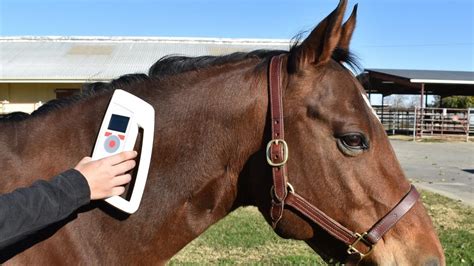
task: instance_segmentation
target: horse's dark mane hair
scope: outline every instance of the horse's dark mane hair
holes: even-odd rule
[[[224,64],[238,62],[243,60],[252,58],[259,59],[264,59],[281,54],[288,53],[288,51],[280,50],[256,50],[249,52],[236,52],[231,54],[220,56],[203,56],[193,57],[170,55],[163,57],[153,64],[149,70],[148,76],[144,74],[127,74],[109,82],[99,82],[84,84],[82,88],[82,93],[67,98],[50,100],[30,115],[22,112],[16,112],[9,114],[0,116],[0,122],[13,121],[21,121],[32,116],[42,115],[80,101],[87,98],[112,90],[124,88],[132,84],[155,78],[159,79],[190,71],[194,71]],[[344,49],[337,48],[333,53],[332,58],[339,63],[346,63],[353,69],[360,69],[358,61],[354,55],[348,51]],[[290,53],[298,48],[303,32],[293,37]]]
[[[346,65],[356,72],[359,72],[362,68],[357,56],[345,49],[340,48],[336,48],[333,52],[332,57],[336,62],[348,64]]]
[[[5,121],[20,121],[25,119],[29,117],[31,115],[29,114],[24,112],[16,111],[18,112],[14,112],[5,114],[0,114],[0,122]]]
[[[256,50],[249,52],[236,52],[231,54],[220,56],[204,56],[192,57],[176,55],[171,55],[165,56],[158,60],[149,70],[149,77],[160,78],[190,71],[194,71],[224,64],[242,61],[243,60],[252,58],[261,59],[268,58],[278,54],[287,53],[287,51],[279,50]]]

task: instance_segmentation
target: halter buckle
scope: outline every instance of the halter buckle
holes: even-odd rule
[[[373,248],[373,244],[370,243],[365,237],[367,234],[367,232],[365,232],[361,234],[355,232],[355,236],[358,238],[350,245],[349,246],[347,250],[347,253],[351,255],[354,254],[358,253],[361,257],[362,258],[368,255],[372,252]],[[364,253],[355,248],[355,246],[361,241],[370,248],[369,249],[366,253]]]
[[[273,167],[279,167],[285,165],[288,159],[288,146],[285,140],[281,139],[273,139],[269,141],[266,148],[266,158],[269,165]],[[282,161],[277,163],[273,162],[272,158],[271,157],[271,152],[270,152],[272,144],[278,145],[281,143],[283,146],[283,159]]]

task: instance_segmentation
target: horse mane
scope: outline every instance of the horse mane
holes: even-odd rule
[[[174,55],[168,55],[161,58],[150,67],[148,74],[127,74],[120,77],[109,82],[103,82],[87,83],[82,86],[82,93],[65,98],[59,99],[55,99],[48,101],[30,115],[23,112],[15,112],[8,114],[0,115],[0,122],[15,122],[22,121],[28,118],[49,113],[53,111],[91,97],[100,94],[117,89],[125,88],[136,83],[152,79],[160,79],[191,71],[197,71],[211,67],[242,61],[248,59],[264,59],[281,54],[288,53],[288,51],[280,50],[264,50],[262,49],[249,52],[237,52],[226,55],[218,56],[201,56],[193,57]],[[337,48],[333,53],[332,58],[339,63],[347,63],[352,69],[360,68],[356,57],[348,51],[343,49]],[[298,34],[291,43],[293,43],[290,49],[290,53],[299,45],[302,34]]]
[[[25,119],[29,117],[31,115],[29,114],[24,112],[18,111],[17,112],[13,112],[5,114],[0,114],[0,121],[20,121]]]
[[[358,57],[351,52],[345,49],[340,48],[336,48],[333,52],[332,57],[336,62],[343,63],[347,64],[350,68],[356,72],[357,72],[362,69],[361,65],[359,61]]]
[[[284,53],[288,51],[278,50],[264,50],[256,50],[249,52],[237,52],[226,55],[218,56],[202,56],[192,57],[176,55],[168,55],[163,57],[153,64],[148,73],[150,77],[157,78],[161,78],[175,75],[191,71],[197,71],[211,67],[242,61],[248,59],[262,59]]]

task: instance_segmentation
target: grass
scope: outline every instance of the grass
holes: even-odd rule
[[[422,191],[422,199],[432,219],[444,249],[446,258],[447,265],[474,265],[474,209],[458,202],[434,193]]]
[[[282,239],[275,234],[256,208],[248,207],[238,209],[210,228],[202,235],[189,244],[170,261],[169,265],[236,264],[253,264],[266,265],[270,264],[279,265],[326,265],[304,242]],[[474,265],[474,209],[455,201],[433,193],[422,191],[422,199],[435,225],[445,251],[447,265]]]

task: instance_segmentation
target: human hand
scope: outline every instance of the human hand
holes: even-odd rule
[[[135,167],[136,163],[133,159],[137,156],[137,151],[125,151],[127,152],[122,152],[115,155],[94,161],[89,157],[85,157],[78,163],[74,169],[78,170],[87,180],[91,193],[91,200],[103,199],[109,197],[123,194],[125,191],[124,185],[131,181],[131,175],[125,173]]]

